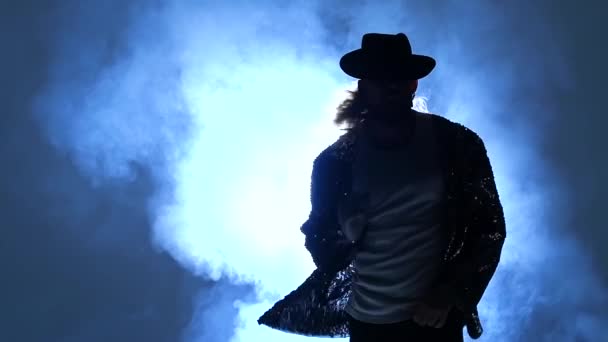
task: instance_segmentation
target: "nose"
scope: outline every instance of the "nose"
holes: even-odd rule
[[[386,85],[386,89],[392,91],[396,91],[400,88],[400,84],[395,82],[388,82]]]

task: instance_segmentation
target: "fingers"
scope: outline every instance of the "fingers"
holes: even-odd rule
[[[447,320],[448,314],[448,310],[436,310],[428,307],[424,307],[417,311],[413,317],[413,321],[419,325],[431,327],[436,328],[440,328],[444,326]]]
[[[441,313],[436,311],[432,311],[434,312],[429,313],[426,317],[424,326],[426,326],[434,328],[438,328],[442,317],[441,318]]]
[[[434,312],[428,308],[426,308],[419,310],[414,316],[413,321],[422,326],[433,326],[436,320],[437,320],[437,316],[435,312]]]
[[[427,324],[427,312],[428,312],[427,308],[424,304],[420,303],[418,303],[414,315],[412,319],[415,323],[421,326],[426,326]]]
[[[413,321],[419,325],[424,325],[424,320],[422,318],[420,313],[415,313],[412,319],[413,319]]]
[[[437,320],[433,326],[435,328],[442,328],[445,324],[447,320],[448,315],[448,311],[441,311]]]

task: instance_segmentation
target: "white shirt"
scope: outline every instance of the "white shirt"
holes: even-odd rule
[[[433,283],[440,265],[445,236],[441,229],[442,210],[444,187],[436,152],[435,141],[429,116],[424,114],[417,114],[416,127],[411,140],[406,146],[389,150],[376,149],[362,134],[357,145],[358,153],[353,165],[353,197],[367,198],[359,210],[342,216],[343,229],[346,236],[356,240],[365,223],[367,228],[354,261],[355,271],[350,299],[346,311],[355,319],[370,323],[392,323],[410,319],[414,303],[423,296]]]

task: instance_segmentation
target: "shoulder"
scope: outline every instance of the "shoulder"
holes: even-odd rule
[[[356,135],[353,130],[346,130],[336,141],[319,153],[319,154],[315,159],[315,164],[325,164],[335,162],[342,162],[350,160],[353,154],[353,149]]]
[[[475,131],[464,125],[437,114],[427,113],[422,113],[431,120],[439,133],[441,138],[444,138],[450,141],[454,141],[455,140],[467,144],[478,144],[483,145],[483,141],[479,135]]]

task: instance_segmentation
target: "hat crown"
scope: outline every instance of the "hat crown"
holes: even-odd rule
[[[340,66],[343,71],[350,76],[360,79],[393,80],[416,80],[427,76],[434,68],[436,64],[435,60],[431,57],[412,53],[412,49],[408,37],[403,33],[393,34],[371,33],[367,33],[362,36],[361,48],[346,53],[340,60]]]
[[[362,49],[371,53],[387,53],[396,54],[400,56],[412,56],[412,50],[410,42],[406,35],[402,33],[395,34],[366,33],[368,34],[363,35],[361,47]]]

